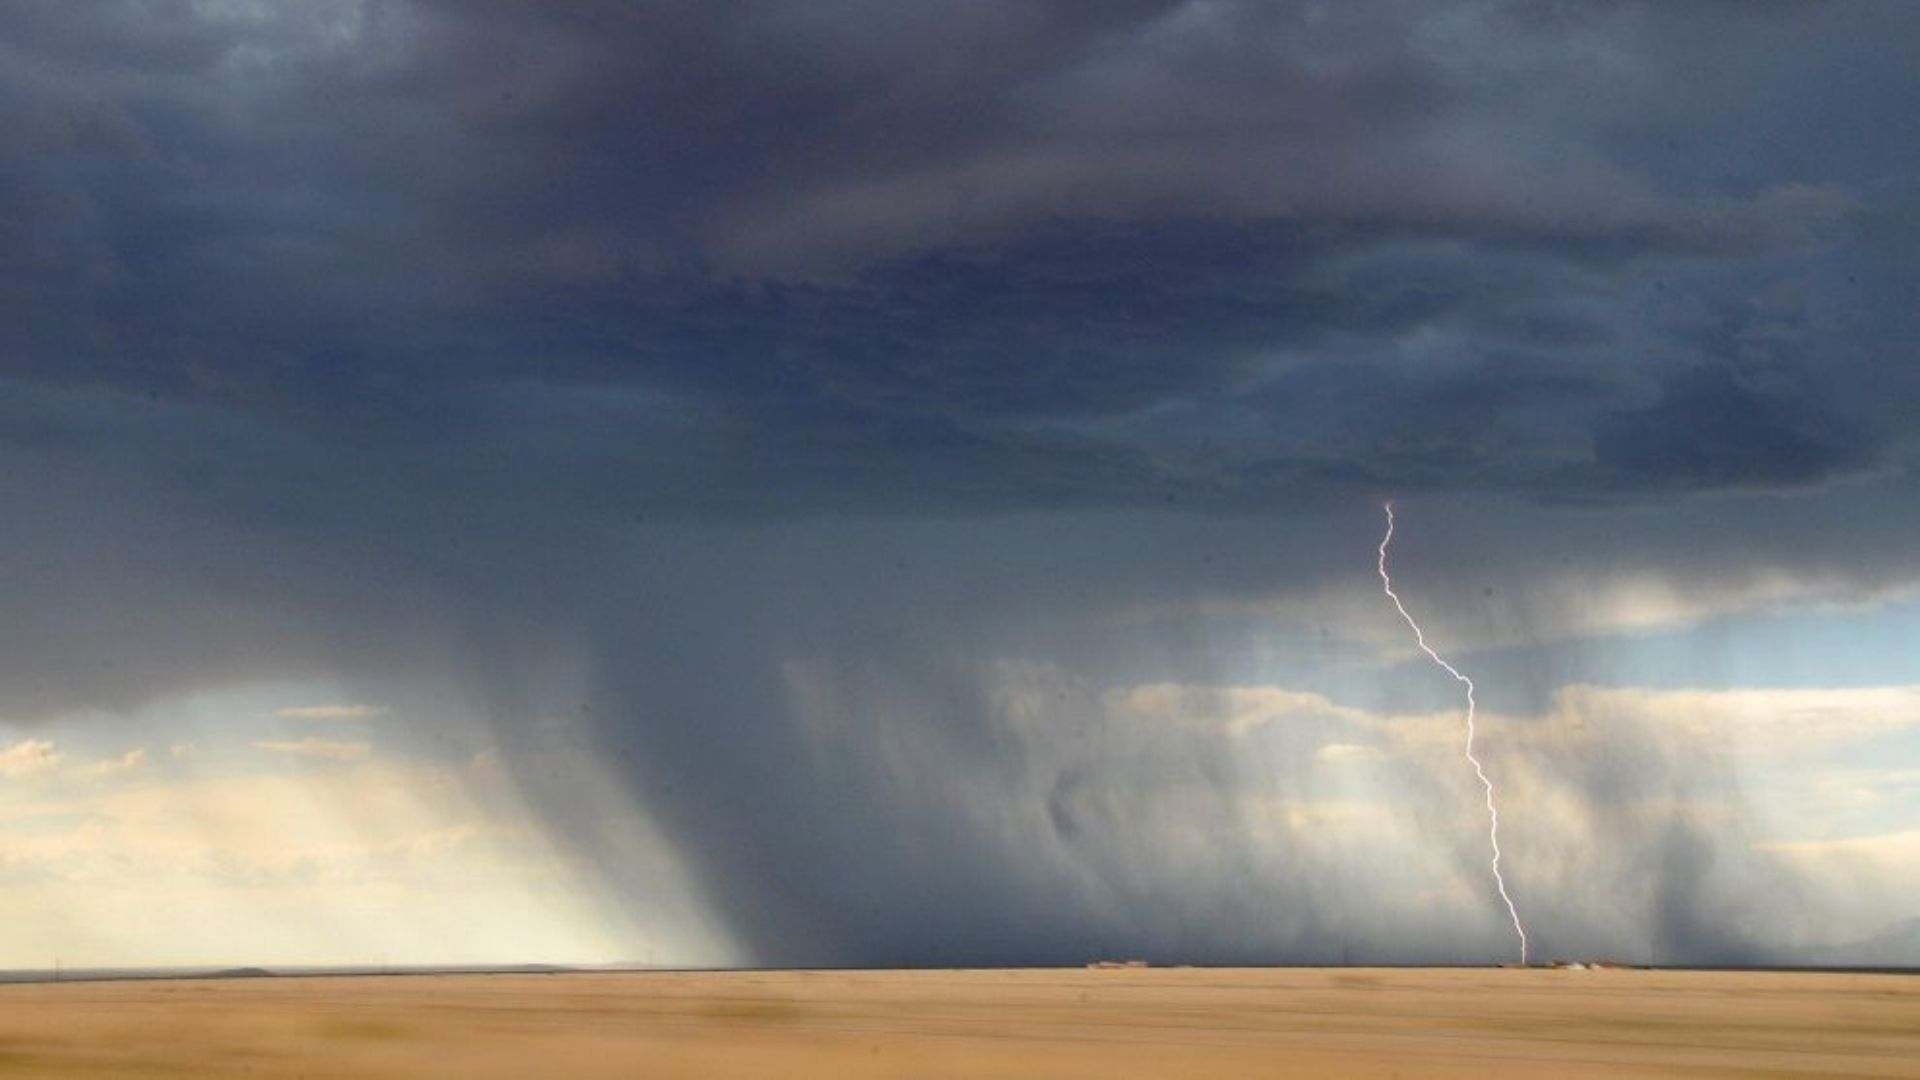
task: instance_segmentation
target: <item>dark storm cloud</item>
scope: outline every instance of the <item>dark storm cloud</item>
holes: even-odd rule
[[[1914,571],[1873,544],[1898,528],[1805,543],[1806,517],[1742,501],[1743,532],[1713,566],[1693,557],[1724,499],[1875,477],[1908,503],[1914,332],[1915,9],[1909,5],[1046,3],[0,3],[0,433],[13,613],[0,627],[15,719],[134,703],[221,682],[346,670],[373,679],[444,667],[479,687],[507,736],[551,670],[584,669],[580,699],[537,704],[585,716],[597,746],[670,832],[740,936],[766,961],[1020,961],[1143,946],[1169,958],[1326,958],[1342,926],[1414,957],[1431,934],[1352,915],[1311,855],[1249,834],[1234,801],[1253,789],[1222,742],[1104,731],[1091,691],[1065,680],[1053,720],[1009,716],[988,678],[1002,660],[1049,650],[1123,678],[1232,679],[1234,640],[1220,625],[1113,631],[1115,612],[1260,594],[1303,601],[1370,550],[1372,524],[1306,512],[1394,493],[1474,491],[1590,508],[1551,524],[1495,501],[1561,551],[1676,559],[1714,585],[1754,563],[1844,563],[1875,583]],[[1727,892],[1695,877],[1702,834],[1611,823],[1610,874],[1646,855],[1673,950],[1704,959],[1752,955],[1748,936],[1705,933]],[[558,784],[527,780],[562,832],[591,850],[599,823]],[[1178,856],[1129,832],[1138,820],[1218,841]],[[1686,509],[1672,532],[1605,515],[1614,502]],[[1656,788],[1672,777],[1657,745],[1619,766]],[[1304,784],[1300,762],[1281,758],[1263,784]],[[1183,522],[1190,507],[1253,516]]]
[[[13,105],[0,185],[9,233],[7,367],[31,380],[101,382],[310,423],[363,422],[407,428],[395,448],[536,419],[474,412],[474,393],[500,383],[625,387],[685,396],[720,456],[691,466],[745,471],[726,486],[774,506],[797,484],[830,503],[846,502],[842,469],[906,447],[917,466],[872,478],[854,502],[919,502],[926,469],[1002,505],[1053,505],[1067,488],[1099,501],[1148,502],[1176,483],[1202,501],[1256,507],[1325,486],[1659,489],[1811,481],[1873,464],[1906,438],[1876,414],[1878,395],[1807,402],[1805,425],[1863,432],[1846,453],[1764,417],[1764,399],[1685,392],[1700,346],[1649,297],[1650,282],[1714,265],[1702,303],[1798,289],[1812,323],[1797,374],[1850,384],[1895,362],[1870,310],[1842,309],[1848,215],[1895,212],[1876,183],[1908,164],[1896,148],[1873,153],[1828,120],[1899,111],[1897,90],[1878,77],[1820,84],[1816,70],[1774,76],[1806,88],[1791,154],[1717,143],[1765,118],[1724,83],[1777,70],[1778,51],[1809,32],[1823,45],[1808,66],[1879,72],[1902,38],[1884,20],[1814,9],[1530,14],[1472,5],[1435,10],[1216,3],[1097,5],[591,5],[334,3],[289,10],[171,5],[10,6],[6,93]],[[1284,406],[1299,364],[1368,371],[1352,421],[1421,413],[1419,451],[1299,437],[1313,422]],[[1170,473],[1134,437],[1143,427],[1195,444],[1231,412],[1272,432],[1217,476]],[[1547,396],[1472,392],[1500,375],[1424,373],[1475,351]],[[1606,77],[1572,64],[1562,86],[1542,70],[1598,40],[1626,50]],[[797,473],[754,477],[769,445],[787,447]],[[1701,467],[1703,456],[1751,451],[1766,468]],[[1689,61],[1667,43],[1726,41]],[[1544,405],[1563,430],[1522,430]]]
[[[1741,383],[1727,370],[1710,367],[1679,372],[1664,384],[1659,401],[1646,408],[1608,416],[1596,428],[1595,455],[1600,468],[1615,471],[1626,483],[1710,487],[1744,484],[1768,488],[1815,482],[1828,475],[1858,467],[1871,461],[1867,434],[1857,429],[1843,429],[1830,418],[1809,407],[1804,395],[1768,395]]]

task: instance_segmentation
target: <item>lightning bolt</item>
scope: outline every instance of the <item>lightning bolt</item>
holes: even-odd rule
[[[1489,822],[1489,837],[1492,851],[1491,870],[1500,898],[1504,903],[1519,941],[1520,963],[1527,964],[1528,946],[1527,935],[1501,871],[1501,852],[1499,842],[1499,819],[1494,786],[1474,752],[1476,711],[1475,688],[1473,681],[1447,661],[1428,644],[1421,629],[1393,589],[1387,563],[1389,547],[1393,537],[1395,521],[1391,502],[1383,503],[1387,524],[1386,532],[1378,548],[1378,570],[1385,593],[1413,633],[1418,647],[1436,664],[1465,687],[1467,701],[1465,755],[1484,789]]]

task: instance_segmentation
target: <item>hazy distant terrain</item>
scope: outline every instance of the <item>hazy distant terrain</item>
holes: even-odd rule
[[[1920,978],[1899,975],[1517,970],[1122,969],[1092,970],[474,975],[143,981],[0,986],[0,1075],[409,1076],[914,1077],[1645,1076],[1920,1076]]]

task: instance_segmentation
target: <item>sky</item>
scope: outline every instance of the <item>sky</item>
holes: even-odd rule
[[[0,965],[643,963],[694,965],[1076,964],[1105,956],[1168,963],[1494,963],[1516,950],[1491,877],[1483,795],[1465,758],[1462,688],[1417,651],[1375,573],[1391,499],[1394,585],[1434,646],[1477,683],[1479,752],[1500,796],[1503,867],[1534,956],[1736,965],[1858,958],[1920,964],[1920,362],[1920,7],[1898,0],[1649,3],[858,0],[541,4],[525,0],[0,0]]]

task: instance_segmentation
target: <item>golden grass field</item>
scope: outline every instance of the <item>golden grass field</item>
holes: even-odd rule
[[[1620,1077],[1920,1077],[1920,978],[1894,975],[1521,970],[1311,969],[1132,969],[991,971],[654,973],[329,977],[0,985],[0,1076],[495,1077],[565,1076],[817,1078],[1098,1077]]]

